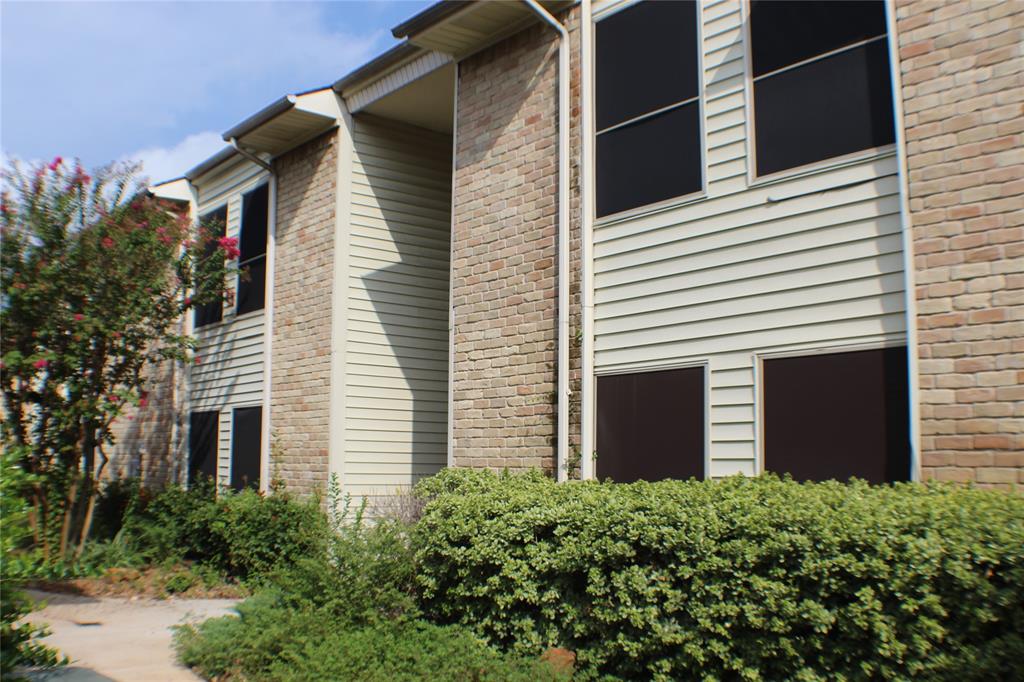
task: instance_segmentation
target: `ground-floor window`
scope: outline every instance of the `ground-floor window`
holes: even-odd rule
[[[241,490],[248,487],[260,488],[262,429],[262,407],[248,407],[233,409],[231,461],[231,485],[234,490]]]
[[[188,477],[189,483],[200,479],[215,478],[217,471],[217,450],[219,415],[218,411],[198,411],[190,413],[189,444]]]
[[[791,474],[797,480],[845,480],[853,476],[877,483],[906,480],[910,477],[910,447],[907,350],[906,347],[769,359],[762,361],[764,468],[768,471]]]
[[[671,370],[602,376],[597,380],[597,448],[596,471],[599,478],[623,482],[645,480],[705,478],[705,371],[702,366]]]

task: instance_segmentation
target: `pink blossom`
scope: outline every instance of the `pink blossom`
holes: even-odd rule
[[[236,259],[240,254],[238,247],[238,239],[234,237],[219,237],[218,242],[219,246],[224,250],[226,258],[230,260]]]
[[[184,301],[184,305],[189,306],[192,304],[192,299],[189,295],[189,297],[185,297]]]
[[[148,406],[148,393],[143,392],[140,398],[138,406],[140,408],[144,408]]]
[[[169,245],[174,243],[174,239],[169,236],[165,235],[163,235],[159,237],[159,239],[163,244]]]
[[[111,237],[104,237],[101,242],[104,248],[108,249],[114,247],[115,243]]]
[[[63,161],[62,157],[56,156],[48,166],[50,171],[55,172],[62,163]]]
[[[73,318],[77,321],[81,321],[84,319],[84,315],[81,313],[76,313]]]
[[[49,365],[48,360],[44,359],[39,359],[32,365],[37,369],[44,369]]]

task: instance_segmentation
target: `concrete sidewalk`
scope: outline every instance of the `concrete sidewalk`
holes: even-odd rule
[[[238,600],[226,599],[155,599],[107,597],[100,598],[30,591],[32,598],[47,603],[46,608],[32,613],[28,618],[31,622],[48,624],[52,634],[43,641],[71,659],[69,666],[52,673],[35,673],[30,679],[58,682],[101,682],[111,680],[122,682],[172,682],[201,680],[188,669],[176,663],[172,646],[172,626],[187,622],[196,622],[231,613]]]

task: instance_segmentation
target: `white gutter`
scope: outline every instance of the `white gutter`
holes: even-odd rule
[[[568,411],[571,391],[569,380],[569,299],[568,291],[569,277],[569,118],[569,83],[570,69],[569,34],[564,26],[534,0],[523,0],[543,21],[559,33],[559,74],[558,78],[559,98],[558,146],[559,164],[558,263],[558,346],[557,365],[558,369],[557,428],[557,481],[567,480],[569,418]]]
[[[593,25],[591,0],[581,0],[581,57],[580,61],[581,79],[581,160],[580,169],[581,185],[581,309],[582,314],[581,385],[581,479],[586,480],[595,478],[595,409],[593,275],[593,229],[594,201],[593,148],[594,142],[592,44]]]
[[[921,441],[918,342],[916,291],[912,225],[909,204],[909,181],[902,97],[902,86],[900,70],[895,2],[887,0],[885,4],[887,12],[888,45],[894,114],[895,134],[897,151],[905,298],[905,312],[908,361],[908,398],[910,414],[911,467],[910,479],[916,481],[921,477],[920,445]]]
[[[272,435],[271,418],[272,351],[274,327],[274,279],[276,255],[277,176],[271,170],[268,193],[268,230],[266,250],[266,274],[264,316],[263,409],[261,443],[261,491],[269,491],[271,482]]]

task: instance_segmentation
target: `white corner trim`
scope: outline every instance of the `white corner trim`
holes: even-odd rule
[[[904,275],[907,352],[908,356],[908,394],[910,409],[911,468],[910,479],[916,481],[921,480],[921,461],[920,457],[921,437],[916,290],[912,224],[909,203],[908,166],[904,122],[896,13],[894,0],[886,0],[887,34],[894,113],[895,131],[898,166],[902,246]]]
[[[342,97],[337,94],[339,123],[335,139],[336,158],[335,224],[333,234],[333,271],[331,297],[331,332],[330,355],[328,476],[336,474],[344,490],[346,482],[344,475],[346,453],[345,418],[347,329],[349,290],[348,252],[350,225],[352,172],[354,148],[351,116]]]
[[[269,208],[268,213],[268,229],[266,249],[266,260],[263,351],[263,370],[262,429],[261,440],[260,489],[265,492],[270,488],[272,472],[271,466],[272,428],[271,398],[272,394],[272,368],[273,356],[272,352],[274,328],[274,304],[276,248],[277,186],[277,175],[271,172],[268,182],[269,186],[268,197]]]

